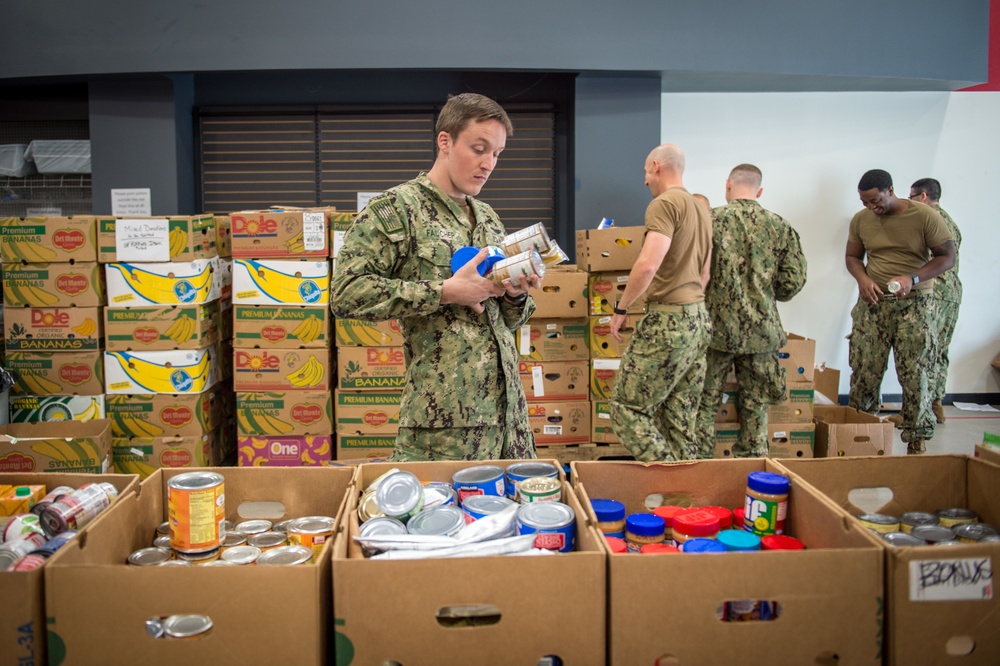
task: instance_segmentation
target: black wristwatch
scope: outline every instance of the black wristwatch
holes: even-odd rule
[[[517,306],[523,305],[527,299],[528,295],[527,293],[522,294],[515,298],[511,298],[506,292],[503,297],[510,305]]]
[[[617,303],[613,305],[613,310],[614,314],[621,315],[627,315],[628,313],[627,309],[623,309],[618,307]]]

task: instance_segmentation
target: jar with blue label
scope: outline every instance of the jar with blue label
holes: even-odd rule
[[[617,500],[598,498],[591,500],[591,506],[597,518],[597,527],[604,535],[621,539],[625,539],[626,512],[625,505]]]

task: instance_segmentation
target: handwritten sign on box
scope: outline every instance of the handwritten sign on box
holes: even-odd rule
[[[993,598],[992,569],[991,556],[926,560],[912,560],[909,564],[910,601],[945,601],[988,600]]]
[[[170,254],[168,220],[164,218],[154,219],[118,219],[115,226],[116,246],[116,253],[118,261],[131,262],[170,262]]]

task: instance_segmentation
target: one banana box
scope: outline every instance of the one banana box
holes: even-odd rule
[[[233,386],[235,391],[274,391],[297,390],[330,391],[332,368],[329,349],[236,349],[234,351],[233,374]]]
[[[101,307],[48,308],[28,307],[20,308],[5,308],[4,314],[5,348],[12,351],[27,351],[32,350],[45,351],[96,350],[103,347],[103,323],[101,313]]]
[[[610,400],[612,390],[621,362],[621,358],[595,358],[591,360],[590,377],[590,399],[597,401],[606,401]]]
[[[231,218],[230,215],[215,215],[217,249],[220,258],[232,258]]]
[[[236,392],[237,432],[239,436],[277,436],[319,434],[331,434],[333,430],[333,413],[332,394],[328,391],[296,391],[278,392]]]
[[[207,433],[185,436],[126,438],[112,438],[112,461],[115,472],[121,474],[136,474],[143,480],[160,468],[177,468],[214,466],[221,463],[221,452],[218,443],[218,430]]]
[[[99,218],[97,223],[98,233],[98,261],[102,263],[125,262],[185,262],[218,256],[215,218],[211,215],[204,214],[195,216],[131,217]]]
[[[221,293],[221,277],[218,257],[187,262],[145,263],[110,263],[105,266],[109,307],[123,307],[157,305],[194,305],[219,300]]]
[[[336,427],[335,432],[339,435],[389,435],[394,436],[398,433],[401,392],[337,391],[334,398],[335,403]]]
[[[216,345],[197,350],[143,351],[119,352],[107,351],[104,355],[107,394],[152,394],[203,393],[217,384],[219,377]]]
[[[589,315],[613,315],[613,308],[617,303],[625,289],[629,276],[629,271],[609,271],[588,274],[588,299],[590,304]],[[645,310],[646,297],[644,293],[632,303],[628,309],[629,314],[642,314]]]
[[[5,263],[3,267],[3,295],[6,306],[57,307],[93,307],[105,305],[106,301],[103,274],[100,265],[94,262],[74,263],[24,264]]]
[[[232,297],[234,305],[303,305],[329,307],[330,261],[270,260],[234,259]]]
[[[73,217],[0,218],[0,256],[4,263],[24,262],[28,263],[77,262],[97,262],[96,218],[92,216]]]
[[[107,396],[107,417],[111,422],[111,433],[113,437],[159,437],[199,435],[216,430],[223,422],[223,399],[220,387],[198,394],[118,394]]]
[[[337,347],[337,368],[338,372],[336,388],[343,390],[383,391],[387,390],[402,389],[405,384],[406,366],[403,347]]]
[[[341,212],[330,215],[330,235],[331,257],[335,260],[343,243],[347,232],[353,224],[357,214],[353,212]]]
[[[105,348],[109,351],[191,349],[201,349],[218,341],[220,325],[220,309],[218,300],[207,303],[195,305],[156,307],[104,308],[104,320]]]
[[[623,340],[619,341],[611,335],[610,323],[612,319],[612,315],[589,316],[587,330],[587,345],[592,358],[621,358],[623,350],[627,348],[633,334],[635,325],[638,321],[638,317],[631,317],[619,331]]]
[[[96,396],[10,396],[10,423],[28,422],[53,421],[86,421],[106,418],[105,395]]]
[[[234,346],[239,348],[272,347],[283,348],[330,347],[330,333],[331,313],[329,307],[296,306],[235,305],[232,309]]]
[[[105,418],[84,422],[59,421],[28,423],[13,423],[0,426],[0,468],[7,472],[68,472],[107,473],[111,467],[111,440],[109,423]]]
[[[237,441],[238,453],[238,466],[304,466],[325,465],[332,459],[333,447],[333,435],[287,435],[285,436],[239,437]]]
[[[542,361],[589,360],[590,354],[586,341],[587,327],[581,322],[572,322],[561,320],[536,320],[532,319],[514,334],[519,354],[523,358]]]
[[[88,351],[28,352],[7,352],[7,369],[14,373],[16,382],[10,393],[16,395],[43,396],[48,395],[68,395],[95,396],[104,394],[104,374],[103,351]]]
[[[330,256],[330,245],[328,241],[329,217],[335,212],[335,208],[297,209],[275,209],[268,210],[231,212],[230,217],[232,256],[236,258],[272,257],[279,258],[293,257],[326,258]]]
[[[403,346],[403,337],[398,320],[392,320],[377,322],[372,322],[353,319],[335,319],[335,346]]]

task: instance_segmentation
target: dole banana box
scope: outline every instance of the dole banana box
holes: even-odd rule
[[[325,348],[313,348],[311,349],[234,349],[233,372],[233,387],[235,391],[275,391],[296,390],[331,391],[332,376],[332,368],[329,350]]]
[[[104,380],[103,351],[62,351],[58,352],[7,352],[6,368],[15,374],[16,382],[11,392],[16,395],[46,396],[51,395],[71,395],[94,396],[104,394]]]
[[[353,212],[340,212],[331,214],[329,218],[330,232],[330,236],[331,258],[336,259],[343,244],[344,238],[355,220],[357,214]]]
[[[198,394],[117,394],[107,396],[107,416],[111,423],[111,433],[113,437],[161,437],[199,435],[216,430],[222,423],[223,400],[220,387]]]
[[[599,401],[595,400],[591,402],[591,441],[598,443],[614,444],[621,442],[612,428],[610,412],[610,403],[607,401]]]
[[[6,218],[0,219],[0,257],[4,263],[15,263],[92,262],[97,261],[96,218],[91,216],[73,217],[50,217]]]
[[[591,360],[590,377],[590,399],[597,401],[610,401],[612,389],[621,363],[621,358],[595,358]]]
[[[336,424],[336,433],[341,436],[358,435],[386,435],[394,437],[398,433],[401,392],[342,391],[337,389],[334,393]]]
[[[536,444],[545,445],[559,445],[583,443],[591,441],[591,403],[587,401],[547,401],[528,404],[528,419]]]
[[[234,347],[245,348],[292,348],[313,347],[330,348],[331,313],[329,307],[301,306],[234,305],[232,309]]]
[[[200,467],[212,466],[220,463],[218,451],[218,430],[207,433],[185,436],[126,438],[112,438],[112,461],[115,472],[122,474],[137,474],[144,480],[159,468]]]
[[[198,350],[104,352],[106,387],[107,394],[151,394],[202,393],[214,387],[219,378],[218,350],[215,345]]]
[[[337,388],[343,390],[383,391],[403,388],[405,384],[406,365],[403,347],[337,347]]]
[[[336,346],[403,346],[403,335],[398,320],[392,320],[376,322],[339,318],[334,321]]]
[[[136,250],[136,243],[141,248],[145,242],[155,242],[160,256],[154,259],[143,259],[143,261],[185,262],[218,256],[215,218],[211,215],[100,218],[97,223],[99,248],[98,261],[102,263],[126,262],[135,260],[135,256],[128,256]],[[129,226],[134,227],[142,223],[142,231],[125,237],[124,229]]]
[[[74,263],[26,264],[3,264],[3,297],[6,306],[57,307],[95,307],[105,305],[106,301],[104,281],[100,265],[93,262]]]
[[[238,467],[254,466],[313,466],[326,464],[332,459],[333,451],[332,435],[321,435],[247,436],[237,438],[238,454]]]
[[[336,438],[336,461],[383,461],[393,454],[397,435],[348,435],[338,434]]]
[[[291,305],[329,307],[330,261],[270,260],[234,259],[232,297],[234,305]]]
[[[219,301],[213,301],[205,304],[174,306],[117,308],[104,308],[105,348],[109,351],[192,349],[201,349],[214,343],[219,339],[220,317]]]
[[[105,395],[94,396],[10,396],[10,423],[51,421],[87,421],[106,418]]]
[[[216,239],[218,254],[220,258],[232,258],[231,219],[229,215],[215,215],[216,235]]]
[[[332,394],[328,391],[284,391],[282,392],[236,392],[237,433],[240,437],[249,436],[278,436],[320,434],[331,434],[333,430],[333,415]]]
[[[583,323],[554,320],[532,320],[520,327],[514,336],[521,358],[539,361],[562,361],[589,360],[590,356],[586,340],[587,328]]]
[[[593,316],[588,319],[587,335],[588,347],[592,358],[621,358],[623,351],[627,348],[633,334],[635,325],[638,321],[638,317],[631,317],[627,319],[625,324],[620,330],[621,342],[614,338],[611,332],[610,323],[612,318],[609,314],[599,316]]]
[[[61,421],[30,423],[13,423],[0,426],[0,472],[74,472],[105,473],[110,471],[111,461],[111,442],[109,422],[105,418],[85,422]]]
[[[108,305],[112,307],[183,305],[194,305],[219,300],[221,293],[221,278],[218,258],[200,259],[188,262],[110,263],[106,265]]]
[[[588,297],[590,304],[589,316],[613,315],[613,308],[617,303],[625,289],[629,278],[629,271],[610,271],[606,272],[590,273],[588,277]],[[644,313],[646,297],[644,293],[631,304],[627,310],[630,315],[638,315]]]
[[[335,208],[318,208],[314,209],[274,209],[259,211],[243,211],[230,213],[232,257],[239,258],[274,257],[278,258],[293,257],[326,258],[330,256],[328,229],[329,216],[335,212]]]
[[[102,348],[103,334],[102,308],[96,307],[51,308],[29,307],[9,307],[4,310],[5,349],[12,351],[70,351],[97,350]]]
[[[528,401],[532,402],[589,400],[589,364],[585,361],[540,362],[520,360],[519,365],[519,375]]]

